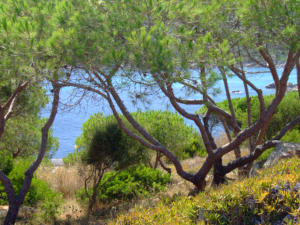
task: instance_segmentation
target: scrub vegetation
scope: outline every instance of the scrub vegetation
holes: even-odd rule
[[[281,220],[297,221],[299,214],[299,193],[295,189],[299,180],[299,160],[293,159],[279,163],[276,167],[262,171],[257,178],[247,178],[256,160],[267,158],[272,149],[283,141],[299,141],[300,110],[299,106],[300,88],[300,0],[212,0],[208,1],[186,0],[2,0],[0,6],[0,199],[4,211],[3,224],[10,225],[20,222],[42,224],[97,221],[97,212],[112,217],[124,210],[128,213],[112,223],[124,224],[183,223],[237,224],[274,223]],[[82,100],[92,100],[110,109],[111,115],[105,116],[100,112],[92,116],[82,127],[82,134],[76,139],[77,151],[65,158],[63,167],[53,167],[44,161],[50,159],[58,148],[58,141],[53,135],[51,128],[60,107],[80,104]],[[267,96],[253,77],[267,76],[273,81],[274,94]],[[175,195],[164,198],[163,193],[174,186],[187,187],[190,197]],[[230,88],[230,79],[233,75],[239,81],[245,97],[237,99]],[[154,111],[150,102],[158,103],[162,96],[173,111]],[[131,206],[147,199],[152,207],[137,209],[132,212]],[[298,84],[293,84],[294,92],[289,93],[288,82],[294,73]],[[72,90],[72,95],[67,101],[61,89]],[[216,95],[221,93],[226,101],[216,103]],[[24,206],[34,210],[25,218]],[[137,104],[143,104],[148,111],[138,111]],[[76,207],[71,207],[69,202],[76,202]],[[72,210],[66,214],[65,206]],[[241,179],[231,184],[231,179]],[[158,196],[155,201],[149,196]],[[128,101],[133,103],[133,111]],[[47,117],[42,119],[41,112]]]

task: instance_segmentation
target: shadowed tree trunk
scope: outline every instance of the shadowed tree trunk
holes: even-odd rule
[[[9,206],[8,212],[5,218],[4,225],[11,225],[15,224],[18,213],[21,206],[30,187],[34,173],[42,161],[46,152],[46,149],[48,140],[48,136],[49,130],[52,125],[54,120],[57,113],[58,106],[59,102],[59,94],[61,87],[56,85],[53,81],[54,91],[53,90],[54,95],[52,105],[51,113],[47,121],[42,129],[42,134],[40,150],[38,155],[36,159],[30,167],[25,173],[25,178],[21,189],[19,193],[15,193],[15,191],[9,178],[0,170],[0,180],[4,186],[4,188],[8,198]]]

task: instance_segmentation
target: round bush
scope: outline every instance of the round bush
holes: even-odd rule
[[[141,166],[134,167],[124,170],[120,172],[112,171],[105,174],[103,178],[99,187],[97,198],[99,201],[106,202],[110,202],[114,200],[130,200],[133,198],[141,196],[147,196],[150,192],[164,191],[166,186],[171,180],[169,174],[164,173],[159,170],[144,166],[145,165],[139,165]],[[76,195],[78,202],[84,203],[88,201],[86,197],[85,190],[81,189]]]

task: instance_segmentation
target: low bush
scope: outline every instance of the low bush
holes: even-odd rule
[[[300,103],[299,98],[297,92],[288,92],[284,98],[277,108],[275,113],[267,130],[265,135],[265,139],[270,139],[276,135],[283,127],[295,118],[300,114]],[[236,116],[239,122],[241,122],[243,128],[247,127],[247,104],[245,96],[244,98],[238,98],[232,99],[233,106],[236,113]],[[257,97],[252,97],[251,99],[252,121],[254,122],[258,120],[259,114],[259,101]],[[270,95],[268,96],[264,96],[264,100],[267,107],[270,105],[274,95]],[[229,110],[228,101],[224,101],[218,104],[221,108]],[[300,131],[300,127],[298,125],[294,130]]]
[[[54,218],[55,215],[58,211],[58,209],[62,200],[61,195],[51,190],[49,186],[46,182],[36,178],[37,177],[33,177],[31,186],[26,196],[24,201],[24,205],[34,207],[39,207],[39,215],[43,215],[43,218],[48,221]],[[31,164],[31,160],[22,160],[15,161],[13,168],[8,175],[12,183],[14,188],[17,193],[19,192],[22,186],[24,179],[25,175],[24,174]],[[3,185],[1,183],[0,188],[1,197],[0,200],[0,205],[8,205],[8,200],[6,194],[5,194]]]
[[[166,184],[170,182],[170,175],[164,173],[159,170],[141,165],[140,166],[134,167],[118,172],[112,171],[105,174],[102,180],[98,191],[97,200],[103,202],[110,202],[114,200],[130,200],[134,198],[142,196],[146,196],[150,193],[165,190]],[[89,200],[86,197],[85,190],[81,189],[76,195],[79,202],[85,203]]]
[[[262,163],[266,161],[269,157],[270,155],[274,150],[274,148],[270,148],[270,149],[265,150],[257,159],[258,162]]]
[[[180,159],[184,159],[192,157],[196,155],[206,155],[206,151],[200,135],[194,127],[187,125],[182,117],[178,113],[174,113],[170,111],[163,111],[147,110],[149,111],[142,112],[140,111],[133,113],[133,117],[155,138],[174,153]]]
[[[176,154],[179,159],[184,159],[192,157],[196,155],[203,156],[207,155],[202,139],[198,132],[191,126],[187,125],[182,117],[175,113],[168,111],[158,111],[151,110],[143,112],[139,111],[132,114],[135,119],[154,137]],[[100,127],[104,127],[108,123],[117,123],[113,115],[107,116],[97,113],[92,116],[83,124],[82,133],[75,141],[79,151],[71,153],[63,159],[65,165],[75,165],[81,157],[82,152],[88,149],[94,134]],[[141,149],[148,154],[152,154],[143,146],[135,140],[127,142],[131,145]],[[126,120],[123,121],[130,127],[131,127]],[[132,139],[129,136],[128,139]]]
[[[282,160],[274,167],[259,171],[259,175],[255,177],[246,179],[232,183],[228,185],[223,185],[214,189],[203,192],[193,198],[182,196],[177,196],[168,200],[164,198],[158,203],[156,207],[146,208],[137,208],[133,211],[120,216],[109,224],[176,224],[220,224],[224,225],[257,224],[298,224],[300,221],[300,162],[299,158],[291,158],[293,159]]]
[[[285,142],[287,142],[300,143],[300,131],[298,130],[293,130],[288,132],[282,137],[282,139],[281,140]]]
[[[77,151],[77,150],[74,152],[69,153],[66,157],[63,158],[63,162],[65,166],[71,166],[76,164],[81,163],[82,155],[86,153],[83,151]]]

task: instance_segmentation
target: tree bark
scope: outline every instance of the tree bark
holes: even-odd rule
[[[33,163],[30,167],[25,173],[25,178],[22,187],[20,191],[17,195],[14,194],[14,190],[9,179],[3,175],[1,171],[0,175],[0,179],[4,186],[5,186],[5,190],[8,196],[9,202],[9,209],[5,219],[4,225],[10,225],[15,223],[20,208],[30,187],[34,173],[40,164],[45,155],[48,139],[48,133],[50,128],[54,121],[57,112],[59,101],[59,97],[60,87],[54,85],[54,96],[52,104],[52,109],[49,118],[42,129],[42,137],[40,149],[37,159]]]
[[[161,166],[164,170],[170,174],[171,174],[171,168],[166,167],[162,161],[160,157],[158,160]]]
[[[161,153],[157,152],[156,155],[154,166],[154,167],[152,168],[157,169],[160,156],[160,154]]]
[[[1,138],[4,132],[5,126],[5,122],[4,115],[2,116],[1,110],[0,112],[0,138]]]
[[[225,176],[226,174],[223,172],[222,157],[221,157],[216,160],[215,161],[213,167],[213,177],[212,184],[217,185],[219,185],[225,182],[226,181]],[[204,126],[212,149],[217,149],[217,146],[211,133],[209,129],[208,121],[210,116],[211,112],[209,109],[203,118]]]
[[[226,173],[224,173],[224,168],[222,164],[222,158],[220,158],[216,160],[214,164],[213,177],[212,184],[217,186],[226,182],[226,178],[225,177]]]
[[[93,192],[91,197],[90,195],[88,210],[88,217],[90,214],[93,210],[94,205],[95,205],[98,192],[98,189],[104,173],[104,169],[102,165],[100,165],[100,168],[93,168],[95,169],[94,173]]]
[[[20,198],[16,197],[9,205],[9,208],[7,214],[5,218],[4,225],[14,225],[16,221],[19,210],[21,206],[22,202]]]
[[[299,99],[300,97],[300,61],[299,63],[300,58],[299,57],[297,61],[296,62],[297,79],[297,84]]]

